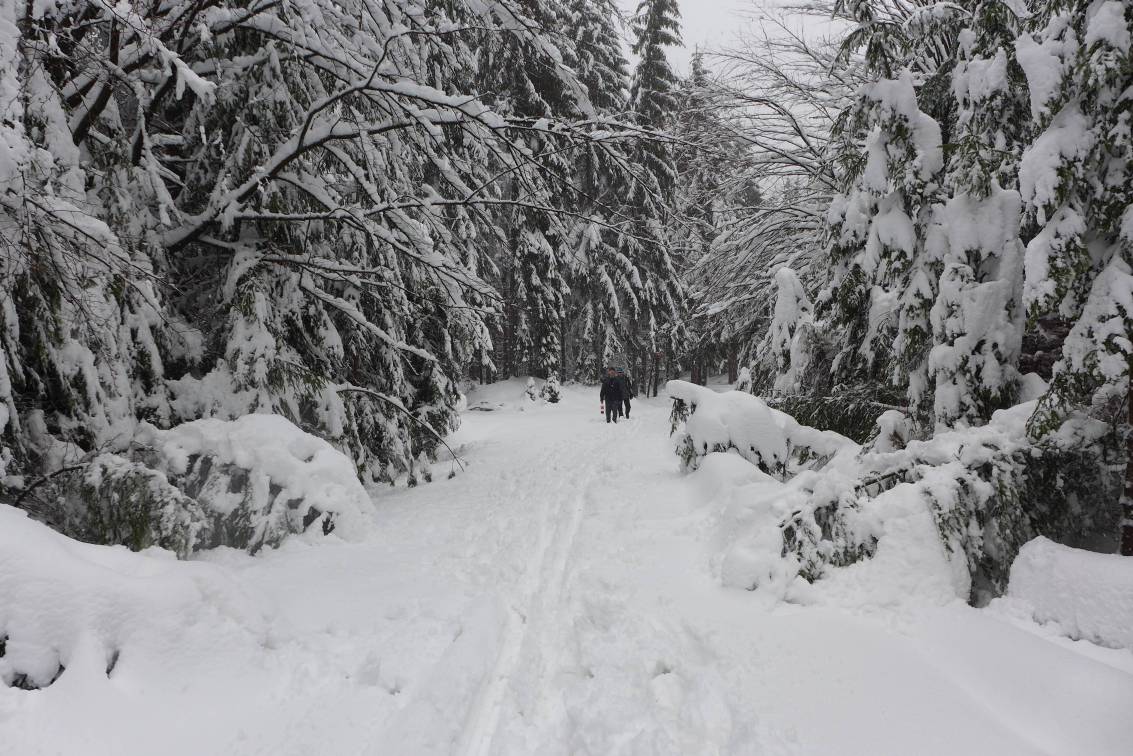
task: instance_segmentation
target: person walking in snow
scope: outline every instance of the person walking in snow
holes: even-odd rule
[[[622,410],[623,395],[620,382],[615,369],[611,366],[607,372],[607,376],[602,381],[600,393],[600,399],[604,405],[607,423],[616,422]]]
[[[622,409],[627,420],[630,415],[631,404],[630,399],[635,396],[634,386],[630,378],[623,367],[616,370],[618,380],[620,385],[622,397]]]

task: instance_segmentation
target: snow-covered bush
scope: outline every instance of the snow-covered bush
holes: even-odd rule
[[[1055,623],[1061,632],[1075,639],[1084,639],[1106,646],[1133,650],[1133,559],[1115,554],[1100,554],[1060,545],[1046,538],[1039,537],[1025,544],[1012,565],[1006,603],[1012,611],[1021,611],[1038,622]]]
[[[234,421],[200,420],[163,430],[143,423],[130,449],[122,454],[102,453],[88,460],[80,458],[53,478],[40,480],[34,494],[20,501],[20,506],[64,533],[84,542],[124,545],[135,551],[158,545],[184,558],[201,549],[224,546],[255,552],[266,546],[277,546],[287,535],[309,531],[351,538],[365,532],[369,499],[351,460],[321,438],[306,433],[279,415],[247,415]]]
[[[526,382],[524,392],[527,400],[534,402],[538,397],[538,391],[533,377],[529,377]]]
[[[695,470],[705,455],[732,449],[764,472],[780,479],[786,479],[805,469],[820,468],[837,454],[854,453],[858,445],[838,434],[801,425],[790,416],[769,407],[760,399],[749,394],[734,391],[720,394],[704,387],[682,381],[669,381],[666,386],[667,393],[674,401],[671,419],[674,433],[683,425],[677,452],[686,471]]]
[[[63,492],[64,501],[62,531],[86,542],[104,544],[122,544],[137,552],[155,545],[171,551],[183,558],[214,539],[216,515],[203,503],[172,483],[163,472],[116,454],[104,453],[83,466]]]
[[[555,373],[551,373],[541,388],[539,393],[540,397],[550,403],[558,403],[561,398],[561,388],[558,377]]]
[[[200,420],[163,430],[144,425],[137,442],[146,447],[142,454],[150,466],[164,474],[172,485],[199,504],[207,514],[211,526],[197,535],[193,548],[230,546],[255,552],[264,546],[276,546],[285,536],[316,528],[324,534],[334,532],[350,539],[364,532],[369,498],[350,459],[322,439],[306,433],[279,415],[247,415],[234,421]]]
[[[730,450],[788,484],[769,501],[749,503],[760,511],[758,528],[734,541],[724,559],[728,582],[748,588],[771,587],[783,596],[796,576],[811,583],[830,576],[840,569],[885,552],[887,561],[913,548],[939,555],[940,581],[964,599],[980,602],[1005,590],[1010,563],[1023,543],[1041,534],[1064,539],[1113,530],[1118,479],[1105,459],[1107,427],[1100,423],[1078,423],[1040,444],[1029,440],[1024,429],[1034,402],[997,413],[989,425],[940,433],[928,441],[910,440],[907,419],[898,412],[883,413],[872,445],[861,447],[843,437],[804,426],[752,396],[734,392],[721,394],[680,382],[671,382],[667,388],[674,401],[674,430],[681,433],[676,451],[686,470],[695,469],[706,454]],[[764,554],[759,560],[743,555]]]

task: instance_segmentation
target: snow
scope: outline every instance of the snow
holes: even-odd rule
[[[1029,309],[1037,304],[1049,304],[1057,292],[1057,286],[1051,263],[1070,257],[1072,246],[1084,235],[1086,228],[1085,219],[1071,207],[1063,204],[1053,215],[1049,221],[1027,245],[1024,263],[1024,301]]]
[[[1074,639],[1084,639],[1106,646],[1133,650],[1133,559],[1111,554],[1099,554],[1063,546],[1040,536],[1024,546],[1013,564],[1007,601],[1019,603],[1038,622],[1055,624],[1061,632]]]
[[[1127,753],[1133,672],[1130,652],[1067,640],[1027,617],[998,609],[976,610],[957,600],[929,603],[893,589],[890,602],[853,602],[852,594],[800,596],[806,603],[786,604],[724,585],[719,572],[722,541],[741,509],[735,492],[756,487],[769,497],[785,488],[733,452],[708,455],[694,474],[681,476],[668,435],[668,400],[638,399],[631,421],[607,426],[597,412],[597,387],[564,386],[559,404],[527,403],[522,380],[469,391],[468,407],[493,406],[492,412],[468,411],[450,442],[468,469],[454,478],[377,495],[372,510],[373,528],[361,541],[291,539],[254,557],[224,548],[181,563],[165,554],[77,544],[0,506],[0,633],[9,635],[0,675],[25,665],[49,680],[59,659],[67,668],[54,684],[34,692],[0,686],[0,751],[22,755],[185,754],[754,754],[824,756],[867,754],[1115,756]],[[930,568],[915,560],[901,563],[912,591]]]
[[[1099,41],[1104,41],[1114,48],[1125,54],[1129,52],[1131,41],[1131,36],[1129,28],[1125,20],[1125,3],[1118,0],[1108,0],[1092,8],[1093,12],[1088,21],[1083,43],[1088,47]]]
[[[919,110],[911,72],[906,69],[901,71],[897,79],[884,79],[866,86],[868,96],[877,102],[884,117],[903,122],[908,130],[908,140],[914,152],[914,166],[920,179],[928,180],[943,167],[943,152],[940,127],[936,120]]]
[[[1060,185],[1067,180],[1062,174],[1066,170],[1065,166],[1080,164],[1086,157],[1093,146],[1095,138],[1084,115],[1076,104],[1070,104],[1060,111],[1046,130],[1025,150],[1020,164],[1019,177],[1020,192],[1027,203],[1036,206],[1040,223],[1045,223],[1047,219],[1046,208],[1057,205]]]
[[[962,62],[958,68],[958,73],[953,80],[953,92],[959,102],[967,100],[977,103],[987,100],[999,92],[1007,91],[1009,85],[1007,59],[1003,48],[998,48],[991,59],[975,59]]]
[[[1029,87],[1032,116],[1039,121],[1050,111],[1048,103],[1058,94],[1067,63],[1079,47],[1073,31],[1069,28],[1070,18],[1065,12],[1054,15],[1045,30],[1039,35],[1042,41],[1038,42],[1031,34],[1023,34],[1015,42],[1016,58],[1024,72]]]

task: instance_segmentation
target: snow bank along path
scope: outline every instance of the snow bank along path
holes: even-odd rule
[[[599,417],[596,392],[566,388],[560,405],[524,405],[520,382],[486,388],[469,399],[495,411],[465,413],[465,425],[453,440],[469,468],[450,480],[442,462],[434,483],[378,496],[371,533],[360,543],[298,538],[254,558],[228,549],[205,555],[203,566],[97,547],[63,548],[51,532],[23,520],[11,527],[28,546],[20,559],[0,560],[0,584],[63,564],[36,584],[66,603],[75,591],[51,582],[74,577],[85,565],[90,624],[73,633],[53,632],[52,643],[80,646],[120,652],[109,675],[102,662],[71,665],[49,688],[31,692],[0,687],[0,754],[130,754],[997,754],[1125,754],[1133,733],[1133,653],[1066,639],[1003,602],[987,610],[917,602],[883,607],[795,606],[720,585],[719,554],[729,539],[725,492],[731,483],[750,480],[750,465],[727,456],[684,478],[670,447],[665,399],[635,402],[633,420],[609,427]],[[128,603],[129,622],[113,622],[115,601]],[[51,561],[34,562],[37,542],[50,543]],[[77,652],[56,648],[64,663]]]

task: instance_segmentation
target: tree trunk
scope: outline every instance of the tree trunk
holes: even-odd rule
[[[728,346],[728,382],[734,385],[738,378],[738,360],[737,351],[734,344]]]
[[[660,361],[657,352],[654,352],[652,364],[653,376],[653,396],[655,399],[658,395],[658,391],[660,379]]]
[[[567,362],[569,358],[569,352],[567,342],[567,322],[565,317],[560,319],[559,325],[560,333],[559,344],[560,348],[559,371],[558,369],[560,383],[566,383],[567,379]]]
[[[1121,546],[1120,553],[1127,556],[1133,556],[1133,358],[1131,358],[1129,368],[1129,386],[1127,390],[1127,419],[1129,426],[1126,439],[1127,462],[1125,480],[1121,502],[1122,515],[1121,532]]]

